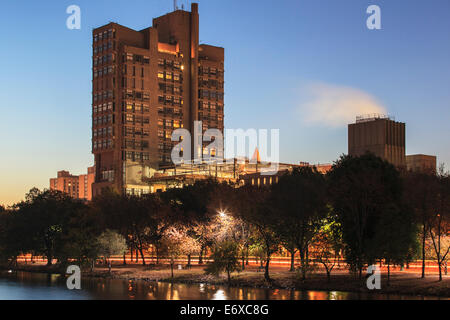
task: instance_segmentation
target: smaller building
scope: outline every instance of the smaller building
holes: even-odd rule
[[[92,200],[92,184],[95,179],[95,171],[94,167],[89,167],[86,174],[77,175],[73,175],[68,171],[58,171],[57,178],[50,178],[50,190],[57,190],[66,193],[75,199],[80,199],[89,201]]]
[[[389,162],[398,168],[403,168],[406,166],[405,153],[405,123],[397,122],[390,116],[377,114],[358,116],[356,122],[348,125],[348,154],[351,156],[361,156],[367,152],[370,152],[379,157]]]
[[[436,173],[437,161],[437,160],[436,156],[431,155],[417,154],[415,155],[407,155],[406,158],[407,170],[410,171],[421,172],[425,172]]]

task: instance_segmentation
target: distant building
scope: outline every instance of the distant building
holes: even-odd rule
[[[397,122],[389,117],[384,115],[375,114],[366,116],[358,116],[355,123],[348,125],[348,154],[354,156],[360,156],[364,154],[368,151],[400,168],[406,167],[405,140],[405,123]]]
[[[332,168],[332,164],[311,164],[308,162],[300,162],[300,166],[306,166],[314,168],[319,172],[323,174],[325,174],[329,172]]]
[[[425,172],[431,172],[435,173],[436,172],[436,168],[437,160],[436,156],[420,154],[415,154],[417,155],[410,155],[406,156],[406,161],[407,169],[408,171]]]
[[[57,174],[57,178],[50,178],[50,189],[60,191],[66,193],[75,199],[92,200],[92,184],[95,178],[95,167],[89,167],[87,174],[77,175],[73,175],[66,171],[59,171]]]
[[[174,167],[166,168],[158,171],[151,177],[144,180],[150,186],[150,192],[163,192],[170,188],[179,188],[188,185],[194,184],[198,180],[213,179],[219,182],[226,182],[233,183],[238,187],[246,185],[251,185],[260,187],[267,186],[278,183],[280,177],[296,168],[306,166],[311,167],[315,167],[320,173],[324,174],[330,170],[332,165],[328,164],[311,165],[305,162],[297,164],[278,163],[278,171],[272,175],[266,175],[271,165],[265,162],[255,161],[257,157],[256,152],[250,161],[248,159],[244,161],[235,159],[227,162],[221,163],[184,164]]]

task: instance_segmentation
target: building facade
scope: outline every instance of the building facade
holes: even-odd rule
[[[420,154],[415,154],[417,155],[408,155],[406,156],[406,160],[407,170],[410,171],[423,172],[436,173],[437,164],[437,160],[436,156]]]
[[[348,154],[354,156],[361,156],[368,151],[400,168],[406,167],[405,140],[405,123],[397,122],[387,116],[379,115],[371,115],[358,117],[355,123],[348,125]]]
[[[92,185],[94,181],[95,177],[95,167],[89,167],[87,174],[77,175],[73,175],[66,171],[58,171],[57,178],[50,178],[50,190],[57,190],[66,193],[75,199],[87,200],[88,201],[92,200]]]
[[[178,10],[157,18],[153,19],[153,26],[139,31],[133,30],[115,23],[111,23],[93,30],[93,46],[92,151],[94,155],[96,171],[93,189],[94,195],[106,188],[112,188],[121,193],[136,194],[148,193],[151,189],[144,180],[153,176],[156,170],[172,165],[171,152],[175,142],[171,142],[172,131],[179,128],[187,129],[193,135],[194,121],[202,121],[203,131],[209,128],[217,128],[223,132],[224,114],[224,48],[199,44],[199,25],[198,4],[192,3],[191,12]]]

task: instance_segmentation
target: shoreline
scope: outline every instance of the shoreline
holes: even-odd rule
[[[437,275],[429,275],[424,279],[419,278],[421,274],[400,272],[391,272],[391,285],[387,287],[387,276],[382,275],[381,282],[381,290],[368,290],[365,285],[366,279],[359,280],[345,271],[332,273],[330,282],[328,282],[325,274],[319,273],[311,274],[306,280],[302,281],[295,272],[290,272],[286,270],[271,270],[272,283],[267,283],[264,279],[264,273],[251,268],[242,272],[233,274],[230,287],[294,290],[299,291],[336,291],[369,294],[388,294],[405,296],[424,297],[431,297],[450,298],[450,276],[445,276],[442,282],[437,282]],[[82,271],[82,276],[92,278],[127,280],[132,281],[158,282],[185,284],[200,284],[228,286],[228,282],[224,275],[217,277],[204,274],[203,270],[204,266],[194,266],[188,270],[174,270],[174,278],[170,278],[170,270],[169,266],[114,265],[110,275],[105,267],[96,267],[93,272],[87,271]],[[42,265],[25,265],[21,264],[11,270],[34,273],[61,274],[60,266],[54,265],[50,266]],[[2,270],[8,270],[8,268],[1,267]]]

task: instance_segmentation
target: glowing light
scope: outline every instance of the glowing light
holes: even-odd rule
[[[227,298],[225,292],[223,290],[219,289],[213,296],[212,300],[227,300]]]
[[[219,210],[218,212],[221,218],[222,218],[226,217],[226,212],[223,210]]]

